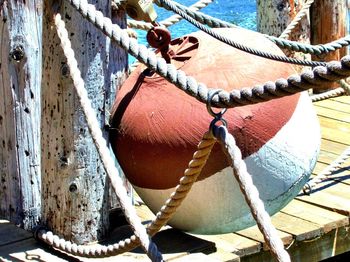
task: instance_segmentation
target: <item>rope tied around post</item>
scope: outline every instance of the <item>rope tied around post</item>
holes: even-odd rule
[[[99,123],[97,119],[95,110],[92,108],[91,101],[89,100],[87,91],[75,58],[74,52],[71,47],[71,43],[68,37],[68,33],[65,27],[65,24],[59,13],[54,13],[54,21],[58,35],[61,41],[61,46],[66,57],[69,70],[77,95],[78,95],[89,130],[109,179],[116,194],[117,198],[128,221],[133,229],[143,248],[152,261],[164,261],[156,246],[151,240],[142,224],[140,219],[137,215],[135,210],[131,203],[121,180],[118,169],[115,167],[114,160],[111,155],[110,151],[99,127]]]
[[[228,92],[221,90],[211,90],[200,84],[196,83],[194,79],[188,77],[182,72],[178,72],[174,77],[174,69],[170,66],[165,69],[163,60],[157,60],[150,54],[145,54],[138,50],[138,46],[125,35],[125,31],[118,32],[118,27],[108,27],[109,22],[98,14],[96,17],[88,15],[93,13],[94,9],[83,1],[80,11],[85,14],[90,21],[96,20],[94,24],[124,48],[134,54],[147,65],[153,65],[152,70],[161,71],[160,75],[165,76],[170,82],[175,82],[188,93],[200,100],[206,101],[208,111],[214,118],[210,126],[210,132],[204,135],[193,157],[198,160],[200,164],[190,161],[188,169],[185,170],[185,174],[176,190],[157,215],[155,220],[146,231],[150,235],[156,233],[170,218],[186,195],[184,192],[188,192],[205,164],[211,149],[215,142],[213,135],[223,144],[232,162],[235,175],[261,231],[272,252],[276,255],[279,261],[290,261],[288,254],[283,248],[283,242],[276,240],[276,231],[272,225],[268,215],[264,209],[258,193],[247,171],[239,150],[232,135],[227,132],[227,124],[223,117],[227,107],[237,106],[238,100],[247,99],[247,103],[260,102],[248,97],[254,95],[258,98],[263,98],[265,92],[274,93],[270,82],[264,90],[245,90],[241,94],[237,91],[229,93],[229,98],[224,97]],[[162,261],[161,255],[149,237],[139,225],[141,221],[133,220],[134,211],[129,211],[125,202],[125,193],[120,188],[120,181],[116,178],[118,173],[111,165],[109,151],[98,127],[99,126],[89,100],[75,59],[73,50],[71,50],[67,32],[64,27],[64,23],[58,13],[55,17],[55,22],[70,69],[71,75],[89,127],[90,131],[108,175],[114,174],[110,178],[119,200],[126,211],[126,216],[130,218],[130,223],[134,228],[137,235],[125,240],[125,245],[121,248],[125,251],[129,248],[135,247],[140,242],[153,261]],[[305,74],[298,78],[291,78],[286,81],[276,81],[276,87],[288,93],[290,85],[298,88],[296,92],[303,91],[302,80],[307,88],[323,81],[329,81],[342,78],[346,75],[350,75],[350,57],[346,57],[341,63],[328,65],[311,72],[316,74]],[[48,238],[54,247],[64,247],[64,241],[49,233],[43,233],[41,229],[37,234],[44,239]],[[77,246],[77,253],[94,254],[100,251],[93,251],[89,248],[85,251]],[[121,247],[117,244],[101,249],[106,253]],[[224,108],[221,112],[215,113],[212,108],[213,104]],[[184,80],[186,85],[197,84],[196,90],[186,90]],[[215,124],[220,121],[224,124],[219,127]],[[71,1],[74,7],[77,1]],[[151,63],[155,61],[159,61],[157,65]],[[189,175],[194,178],[189,180]],[[205,152],[200,151],[202,148]]]

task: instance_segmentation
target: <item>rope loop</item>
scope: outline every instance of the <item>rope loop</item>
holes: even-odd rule
[[[209,114],[215,118],[221,120],[222,118],[222,117],[227,110],[227,108],[223,108],[220,112],[217,113],[216,114],[212,108],[212,103],[214,96],[220,93],[222,91],[219,89],[217,90],[208,90],[208,94],[206,106]]]
[[[306,183],[303,188],[302,190],[304,194],[309,196],[310,194],[311,196],[312,189],[311,185],[309,184],[311,183]]]
[[[221,111],[216,113],[213,109],[211,104],[215,95],[216,95],[222,90],[209,90],[208,95],[206,106],[209,114],[214,117],[209,126],[209,131],[212,135],[213,134],[213,130],[216,125],[216,123],[221,122],[223,126],[228,127],[227,122],[223,117],[227,110],[227,108],[223,108]]]

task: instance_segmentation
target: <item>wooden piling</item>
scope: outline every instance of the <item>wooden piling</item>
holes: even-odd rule
[[[40,216],[41,189],[40,168],[40,103],[41,67],[42,53],[41,49],[42,29],[42,1],[24,1],[9,0],[0,2],[0,47],[1,51],[0,62],[0,190],[0,216],[29,230],[38,223]]]
[[[69,71],[52,20],[52,16],[46,15],[43,25],[43,67],[42,102],[42,127],[41,131],[42,141],[42,196],[43,206],[42,210],[43,222],[56,233],[79,244],[95,241],[105,237],[109,225],[108,212],[110,208],[109,182],[89,132],[69,75]],[[78,64],[87,90],[106,138],[107,134],[106,129],[109,119],[109,111],[114,99],[116,89],[126,76],[127,60],[127,54],[115,45],[98,30],[81,16],[68,2],[63,1],[59,10],[66,24]],[[94,0],[89,2],[95,5],[97,10],[103,10],[104,15],[111,16],[111,2]],[[120,12],[114,20],[123,27],[127,27],[124,12]],[[46,1],[45,14],[50,14],[52,1]]]
[[[346,1],[342,0],[335,0],[331,1],[327,0],[319,0],[314,2],[311,8],[311,44],[322,44],[334,41],[345,36],[347,33],[347,16]],[[342,57],[346,55],[346,48],[343,48],[325,55],[316,56],[312,56],[313,60],[322,61],[327,61],[338,60]]]
[[[347,16],[346,1],[342,0],[335,0],[331,1],[325,0],[318,0],[313,3],[311,10],[311,43],[315,45],[318,44],[322,44],[331,42],[343,37],[347,34]],[[331,52],[327,54],[315,55],[312,56],[312,60],[321,61],[326,61],[339,60],[348,53],[345,47],[335,51]],[[337,88],[339,86],[338,82],[333,84],[331,84],[326,88],[314,90],[314,93],[320,93],[329,89]]]
[[[279,37],[287,27],[293,20],[298,13],[303,7],[307,0],[293,1],[295,0],[257,0],[257,30],[262,33],[271,35]],[[307,14],[290,33],[289,40],[297,41],[303,43],[310,43],[310,24],[309,15]],[[310,59],[310,55],[306,55],[302,53],[296,53],[286,49],[285,48],[284,52],[287,56],[294,57],[300,59]],[[300,69],[299,66],[295,68]]]

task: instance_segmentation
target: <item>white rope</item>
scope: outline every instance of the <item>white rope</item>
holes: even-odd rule
[[[106,141],[104,138],[101,130],[94,110],[88,97],[88,93],[87,92],[73,51],[64,22],[61,18],[61,14],[56,14],[54,18],[57,33],[61,41],[61,46],[67,59],[67,63],[72,80],[87,122],[88,127],[102,161],[103,164],[112,186],[117,196],[117,198],[125,214],[125,215],[133,229],[135,234],[139,239],[144,250],[150,257],[154,261],[163,261],[161,255],[153,258],[151,252],[154,251],[158,252],[157,248],[150,239],[145,228],[142,224],[140,219],[137,215],[124,187],[117,168],[115,166],[113,157],[112,157]]]
[[[153,28],[154,26],[150,23],[145,22],[141,21],[137,21],[128,19],[127,22],[127,26],[131,28],[139,29],[144,30],[149,30]],[[167,27],[168,27],[173,25],[178,22],[182,20],[181,16],[175,14],[175,15],[172,16],[158,23],[162,26]],[[189,9],[193,11],[197,11],[205,7],[214,1],[212,0],[199,0],[199,1],[190,6]],[[156,3],[158,3],[157,0]]]
[[[315,0],[308,0],[302,7],[302,8],[295,17],[292,21],[282,33],[278,38],[287,39],[290,37],[290,34],[304,17],[306,16],[309,11],[310,7],[314,1]]]
[[[127,2],[127,0],[111,0],[111,6],[113,11],[117,11],[122,8],[124,7]]]
[[[337,171],[346,160],[350,158],[350,146],[344,150],[340,156],[339,156],[328,166],[315,177],[311,180],[304,186],[303,191],[306,194],[310,194],[311,192],[316,186],[318,184],[329,178],[333,173]]]
[[[345,92],[343,88],[341,87],[331,90],[318,94],[312,95],[311,98],[312,102],[315,102],[331,98],[340,96],[344,94]]]
[[[232,162],[233,171],[234,175],[238,182],[241,190],[250,209],[253,216],[256,221],[259,228],[263,235],[265,240],[271,251],[278,261],[289,262],[290,260],[289,255],[285,249],[283,243],[279,237],[277,231],[271,221],[269,214],[265,211],[264,204],[260,198],[259,193],[253,182],[251,177],[247,170],[246,164],[242,159],[241,151],[237,146],[234,138],[223,125],[218,127],[214,125],[213,128],[213,132],[215,136],[222,144],[226,150],[227,155]]]

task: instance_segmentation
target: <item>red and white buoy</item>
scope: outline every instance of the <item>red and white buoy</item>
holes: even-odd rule
[[[189,162],[203,134],[207,131],[212,118],[208,113],[205,105],[181,91],[158,75],[149,75],[143,66],[139,66],[130,76],[119,91],[112,113],[112,123],[111,142],[121,167],[139,195],[153,212],[157,212],[174,190]],[[250,173],[268,212],[272,214],[278,211],[296,196],[309,177],[316,161],[320,145],[320,133],[318,121],[307,92],[262,103],[229,109],[225,115],[230,133],[234,135]],[[205,234],[213,234],[231,232],[253,225],[254,221],[233,174],[229,163],[220,146],[216,144],[205,167],[189,194],[168,224],[183,230]],[[187,74],[210,87],[229,90],[252,86],[271,80],[287,77],[295,72],[291,65],[260,58],[232,48],[198,31],[187,38],[173,40],[171,48],[174,52],[172,62]],[[274,44],[259,34],[243,29],[236,28],[217,30],[251,47],[277,54],[283,54]]]

